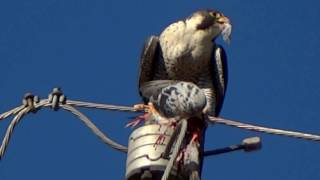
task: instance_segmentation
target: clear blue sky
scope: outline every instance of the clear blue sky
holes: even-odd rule
[[[232,20],[233,26],[232,41],[230,45],[224,44],[229,58],[229,87],[221,116],[246,122],[309,132],[320,133],[319,109],[320,93],[319,71],[320,63],[320,20],[320,2],[315,0],[296,1],[288,0],[251,1],[245,0],[162,0],[157,1],[143,0],[135,1],[109,0],[70,0],[66,1],[50,0],[1,0],[0,5],[0,113],[20,104],[23,94],[30,91],[45,99],[53,87],[60,85],[69,99],[116,104],[131,105],[140,101],[137,91],[137,75],[140,50],[146,36],[159,33],[168,25],[191,14],[194,10],[211,8],[220,10]],[[74,116],[64,111],[55,112],[44,109],[35,114],[28,115],[17,128],[4,159],[0,163],[0,180],[18,180],[25,179],[40,180],[73,179],[84,180],[123,179],[125,170],[125,155],[110,148],[101,142]],[[319,162],[320,143],[311,142],[272,135],[265,135],[227,127],[216,125],[208,129],[206,139],[206,149],[221,147],[239,142],[246,137],[259,135],[263,140],[263,150],[249,154],[238,152],[207,158],[204,163],[203,180],[219,179],[272,180],[320,180]],[[83,110],[106,133],[123,144],[127,144],[127,138],[132,130],[123,128],[131,114],[93,110]],[[9,120],[0,122],[0,135],[3,136]]]

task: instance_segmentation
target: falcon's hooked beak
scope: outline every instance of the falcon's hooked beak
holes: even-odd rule
[[[229,18],[223,15],[222,15],[216,18],[218,19],[215,21],[221,24],[230,24],[230,22]]]
[[[220,27],[222,36],[224,41],[228,43],[230,43],[231,38],[231,34],[232,26],[230,21],[228,17],[225,16],[221,13],[217,11],[212,11],[208,13],[214,18],[216,24]]]
[[[216,22],[222,25],[222,31],[221,33],[224,41],[228,43],[230,43],[231,39],[231,36],[232,26],[230,22],[229,18],[225,17],[227,16],[222,15],[219,17],[217,17]]]

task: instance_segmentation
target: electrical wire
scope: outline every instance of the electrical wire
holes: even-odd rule
[[[181,147],[183,141],[186,134],[187,128],[187,121],[186,119],[182,119],[179,124],[178,128],[177,128],[172,136],[167,146],[164,154],[168,153],[167,149],[171,149],[174,141],[175,143],[175,144],[170,158],[163,175],[161,179],[162,180],[168,180],[169,177],[175,161],[177,157]],[[180,133],[177,135],[175,134]]]
[[[2,120],[9,117],[10,116],[15,114],[22,110],[25,106],[26,105],[21,105],[17,107],[4,113],[0,114],[0,120]]]
[[[63,101],[64,98],[52,97],[57,94],[50,94],[51,98],[38,101],[34,101],[33,99],[29,99],[28,103],[19,106],[1,114],[0,115],[0,120],[5,119],[12,115],[16,115],[13,119],[9,125],[7,129],[0,148],[0,158],[2,158],[6,150],[15,127],[20,121],[24,116],[30,112],[35,112],[43,107],[51,107],[55,109],[61,107],[77,116],[87,127],[91,129],[93,133],[97,135],[103,142],[118,150],[122,152],[127,152],[127,147],[117,143],[111,139],[105,134],[98,129],[92,122],[92,121],[79,111],[72,106],[88,108],[93,108],[105,110],[119,111],[132,112],[145,112],[134,108],[129,106],[121,106],[95,103],[78,101],[69,100]],[[316,141],[320,141],[320,135],[311,134],[307,133],[271,128],[248,124],[226,119],[220,117],[216,117],[208,116],[208,120],[213,123],[221,124],[248,130],[253,131],[285,136],[307,140]],[[51,102],[53,98],[56,102]],[[56,100],[59,99],[59,101]]]
[[[13,119],[9,125],[7,129],[0,148],[0,159],[2,159],[6,150],[10,140],[13,133],[13,131],[16,126],[20,121],[24,115],[28,113],[30,110],[30,108],[26,107],[27,108],[23,108]]]
[[[320,141],[320,136],[318,135],[305,133],[294,131],[282,130],[280,129],[270,128],[243,123],[235,121],[222,118],[209,116],[208,119],[210,122],[215,123],[221,124],[234,127],[248,130],[253,131],[271,134],[280,135],[289,137],[298,138],[306,140],[316,141]]]
[[[121,106],[105,104],[101,104],[88,102],[76,101],[71,100],[67,100],[66,103],[66,104],[74,106],[89,108],[93,108],[105,110],[121,111],[128,112],[144,112],[129,106]]]
[[[107,135],[101,131],[95,125],[91,120],[82,113],[73,107],[69,105],[60,105],[60,107],[72,113],[78,117],[95,135],[99,137],[101,141],[115,149],[126,153],[128,149],[124,146],[117,143],[111,139],[107,137]]]

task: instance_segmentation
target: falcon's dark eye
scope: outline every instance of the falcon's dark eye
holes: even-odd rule
[[[216,18],[219,18],[220,17],[220,13],[216,12],[212,12],[211,15]]]

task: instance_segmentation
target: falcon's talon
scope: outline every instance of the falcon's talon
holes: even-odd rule
[[[148,109],[148,105],[142,104],[136,104],[132,107],[136,110],[143,110]]]
[[[158,111],[157,111],[152,103],[148,103],[148,105],[144,104],[137,104],[132,107],[136,110],[143,110],[150,113],[151,111],[151,113],[155,113],[159,114]]]

